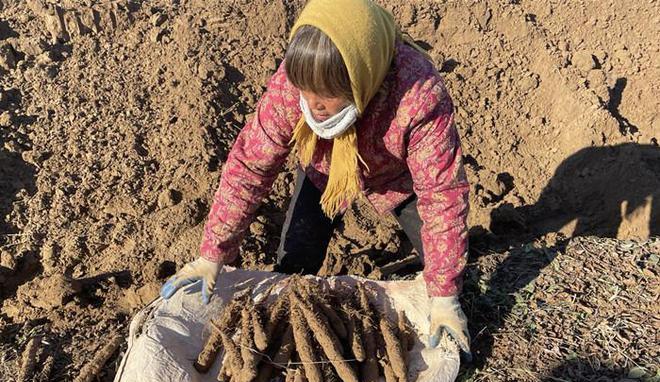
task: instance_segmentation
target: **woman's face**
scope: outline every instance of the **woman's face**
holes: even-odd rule
[[[321,96],[309,91],[301,90],[301,94],[308,104],[314,118],[318,122],[322,122],[336,114],[351,103],[343,97],[327,97]]]

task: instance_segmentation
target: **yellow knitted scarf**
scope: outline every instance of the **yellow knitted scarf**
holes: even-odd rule
[[[292,38],[300,26],[309,25],[316,27],[326,34],[337,47],[347,68],[350,79],[355,104],[359,115],[363,113],[367,105],[376,93],[388,71],[394,55],[396,39],[399,33],[392,15],[381,7],[369,0],[311,0],[305,7],[291,31]],[[361,191],[358,160],[366,166],[358,152],[357,137],[355,124],[341,135],[334,138],[327,185],[321,197],[321,206],[325,214],[331,218],[341,211],[342,206],[351,202],[359,196]],[[306,167],[311,162],[318,139],[302,117],[295,127],[292,140],[302,166]]]

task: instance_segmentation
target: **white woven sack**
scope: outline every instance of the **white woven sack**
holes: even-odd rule
[[[199,282],[184,287],[168,300],[157,299],[139,312],[131,321],[127,349],[115,378],[115,382],[161,382],[168,381],[215,382],[221,362],[215,362],[213,368],[206,374],[199,374],[192,365],[209,335],[209,319],[217,316],[223,305],[230,301],[236,292],[252,285],[256,296],[271,285],[285,279],[286,275],[271,272],[249,271],[225,267],[225,271],[218,278],[214,297],[207,306],[201,303]],[[385,312],[387,305],[397,310],[403,310],[418,334],[418,340],[409,355],[409,380],[421,382],[451,382],[455,380],[459,367],[459,351],[457,345],[445,335],[438,348],[427,348],[427,334],[429,329],[428,310],[429,305],[423,280],[379,282],[351,276],[339,276],[326,279],[331,288],[343,283],[353,284],[359,281],[367,282],[371,290],[376,291],[373,303],[380,311],[390,315],[396,314],[390,308]],[[274,292],[278,291],[277,285]]]

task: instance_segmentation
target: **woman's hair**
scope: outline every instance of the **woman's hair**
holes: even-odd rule
[[[293,85],[299,89],[330,97],[345,97],[350,103],[354,101],[348,72],[338,49],[328,36],[319,29],[308,25],[303,25],[296,32],[286,51],[285,58],[285,67],[288,79]]]

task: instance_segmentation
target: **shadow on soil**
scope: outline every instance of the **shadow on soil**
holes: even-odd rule
[[[660,234],[660,149],[653,145],[624,144],[610,147],[587,148],[579,151],[561,163],[536,204],[515,208],[506,204],[493,211],[490,232],[478,227],[471,230],[469,265],[465,273],[465,284],[462,302],[470,323],[474,361],[462,370],[460,380],[464,380],[477,369],[482,368],[493,351],[494,339],[492,334],[501,329],[515,308],[518,299],[524,296],[526,286],[538,277],[540,273],[566,246],[568,240],[560,240],[545,248],[534,248],[527,243],[550,232],[559,232],[569,223],[575,223],[574,232],[568,236],[592,235],[604,237],[616,237],[626,226],[630,217],[638,213],[637,229],[648,232],[652,236]],[[606,369],[582,360],[571,360],[555,368],[544,381],[609,380],[609,376],[621,378],[623,371]],[[508,251],[510,255],[501,261],[495,258],[485,264],[493,264],[493,271],[485,274],[474,264],[478,258]]]
[[[497,235],[518,237],[522,234],[542,235],[551,232],[558,232],[570,224],[575,224],[572,236],[591,235],[606,237],[616,237],[620,233],[627,237],[631,229],[641,230],[642,236],[653,236],[660,235],[660,148],[656,145],[644,145],[631,143],[612,146],[584,148],[562,162],[540,196],[539,201],[533,205],[516,208],[506,204],[493,211],[490,230]],[[647,227],[640,226],[646,222]]]
[[[624,90],[627,84],[627,78],[618,78],[615,83],[614,87],[608,90],[610,100],[607,105],[607,108],[619,124],[619,130],[624,135],[633,134],[639,131],[639,128],[631,123],[628,119],[621,115],[619,108],[622,98]]]
[[[626,379],[628,372],[625,370],[617,368],[609,368],[605,366],[595,364],[591,361],[582,359],[577,359],[566,361],[557,366],[540,380],[546,382],[584,381],[634,381],[637,379]]]
[[[11,126],[4,128],[0,126],[0,303],[7,296],[14,292],[16,286],[32,278],[36,272],[35,262],[32,253],[16,250],[20,245],[25,244],[27,238],[22,237],[19,228],[13,223],[22,220],[20,203],[28,199],[36,190],[35,180],[36,176],[36,167],[22,159],[21,152],[29,149],[30,143],[26,133],[21,128],[34,122],[34,117],[12,115],[11,120]],[[5,91],[4,99],[0,99],[0,113],[6,110],[11,112],[19,108],[21,101],[21,94],[16,90]]]

